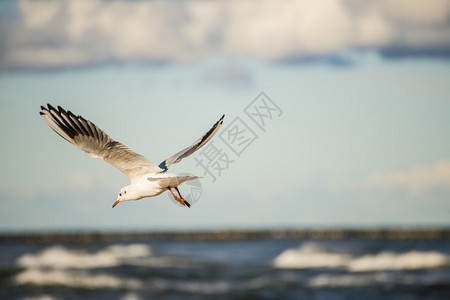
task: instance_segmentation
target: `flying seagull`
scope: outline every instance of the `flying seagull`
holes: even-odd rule
[[[141,155],[136,153],[124,145],[112,139],[98,127],[93,123],[80,116],[75,116],[72,112],[63,110],[59,105],[57,110],[48,103],[46,108],[42,106],[40,114],[52,129],[63,138],[92,157],[101,159],[117,168],[128,176],[130,180],[130,184],[122,188],[118,194],[118,198],[114,203],[112,207],[123,201],[135,200],[139,200],[143,198],[156,196],[168,190],[173,195],[174,199],[183,205],[190,207],[190,205],[181,195],[177,186],[186,181],[201,178],[197,176],[186,176],[166,173],[172,164],[179,162],[193,153],[207,143],[214,135],[223,123],[224,115],[220,118],[206,134],[189,146],[163,161],[158,166]],[[176,190],[178,196],[175,195],[172,189]]]

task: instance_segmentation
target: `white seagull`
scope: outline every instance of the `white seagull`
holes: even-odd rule
[[[41,110],[40,114],[53,130],[66,140],[92,157],[101,159],[117,168],[128,176],[130,180],[130,184],[122,188],[118,194],[118,198],[114,203],[112,207],[123,201],[135,200],[139,200],[143,198],[156,196],[168,190],[170,191],[176,201],[189,207],[191,206],[181,195],[177,187],[180,184],[186,181],[201,178],[197,176],[186,176],[166,173],[172,164],[180,162],[183,158],[187,157],[207,143],[214,135],[223,123],[224,115],[219,119],[207,133],[188,147],[180,151],[162,162],[158,166],[141,155],[136,153],[124,145],[112,139],[93,123],[80,116],[75,116],[72,112],[63,110],[59,105],[57,110],[48,103],[48,108],[41,106]],[[179,197],[173,193],[172,187],[178,192]]]

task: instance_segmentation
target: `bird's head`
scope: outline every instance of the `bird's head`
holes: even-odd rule
[[[131,200],[129,191],[128,186],[127,187],[123,187],[118,194],[118,198],[114,203],[112,207],[114,208],[116,205],[123,201]]]

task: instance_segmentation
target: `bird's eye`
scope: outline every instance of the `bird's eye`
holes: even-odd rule
[[[121,192],[120,194],[119,192],[119,196],[122,196]]]

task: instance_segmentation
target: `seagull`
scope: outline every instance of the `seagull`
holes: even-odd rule
[[[91,121],[85,119],[79,115],[75,116],[71,111],[67,111],[59,106],[55,109],[52,105],[47,104],[47,108],[41,106],[40,114],[50,127],[63,138],[87,154],[92,157],[101,159],[115,167],[128,176],[130,180],[130,184],[122,188],[118,194],[118,199],[113,203],[113,208],[122,201],[139,200],[143,198],[156,196],[166,191],[170,191],[175,200],[181,204],[190,208],[191,205],[183,198],[177,186],[186,181],[201,178],[203,178],[198,176],[188,176],[166,173],[172,164],[180,162],[184,158],[186,158],[206,144],[214,135],[223,123],[225,115],[220,118],[207,133],[197,140],[190,146],[178,152],[157,165],[129,148],[121,143],[116,141],[111,138]],[[175,195],[172,189],[176,190],[178,196]]]

